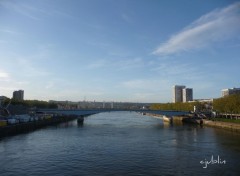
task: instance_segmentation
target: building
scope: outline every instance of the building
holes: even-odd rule
[[[16,100],[20,101],[24,100],[24,91],[22,90],[17,90],[19,91],[14,91],[13,94],[13,99]]]
[[[186,88],[182,89],[182,94],[183,102],[186,102],[193,101],[193,89],[191,88]]]
[[[174,103],[179,102],[183,102],[183,95],[182,92],[183,94],[183,89],[187,87],[186,86],[180,85],[176,85],[174,86],[173,87],[173,101]]]
[[[222,92],[222,97],[223,97],[234,94],[240,94],[240,88],[231,88],[229,89],[224,89],[220,92]]]

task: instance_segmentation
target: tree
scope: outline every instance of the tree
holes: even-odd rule
[[[240,113],[240,95],[238,94],[233,94],[235,95],[231,95],[217,99],[216,98],[213,102],[214,111],[215,110],[221,113],[227,113],[232,114],[236,113],[234,114]]]

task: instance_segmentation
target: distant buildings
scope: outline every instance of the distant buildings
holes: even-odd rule
[[[24,91],[22,90],[17,90],[19,91],[14,91],[13,94],[13,100],[21,101],[24,100]]]
[[[185,87],[186,89],[186,86],[180,85],[177,85],[173,86],[173,101],[174,103],[178,102],[182,102],[183,100],[182,91]]]
[[[193,99],[193,89],[189,88],[185,88],[187,87],[183,85],[176,85],[174,86],[173,87],[173,101],[174,103],[179,102],[185,102],[192,101]]]
[[[240,88],[230,88],[228,89],[224,89],[220,92],[222,92],[222,97],[223,97],[234,94],[240,94]]]
[[[106,102],[104,101],[100,102],[94,101],[80,101],[76,102],[68,101],[61,101],[49,100],[49,103],[52,103],[57,104],[59,110],[60,109],[70,110],[81,109],[122,109],[141,109],[144,107],[146,109],[150,107],[152,103],[143,103],[125,102],[116,102],[110,101]]]
[[[185,88],[182,90],[183,102],[186,102],[193,101],[193,89],[191,88]]]

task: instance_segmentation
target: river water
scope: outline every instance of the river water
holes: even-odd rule
[[[133,112],[111,112],[96,114],[85,118],[84,124],[79,126],[76,120],[56,126],[48,127],[32,132],[4,138],[0,140],[0,176],[45,176],[62,175],[66,176],[117,175],[202,175],[239,175],[240,171],[240,135],[232,132],[213,128],[181,125],[171,125],[163,123],[162,120],[146,116]]]

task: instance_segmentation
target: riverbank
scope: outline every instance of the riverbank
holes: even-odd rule
[[[219,121],[215,121],[204,119],[203,120],[203,125],[206,126],[218,128],[220,128],[233,131],[238,132],[240,132],[240,124],[238,123],[225,122]],[[176,124],[182,123],[182,120],[187,117],[183,116],[172,116],[172,122]],[[163,120],[164,121],[165,121],[164,119],[164,115],[149,113],[146,114],[146,115]]]
[[[75,115],[67,115],[61,116],[63,115],[57,115],[52,118],[39,120],[37,121],[33,121],[22,123],[9,125],[0,127],[0,138],[4,137],[9,136],[15,135],[32,131],[48,126],[55,125],[59,124],[63,122],[67,122],[75,119],[79,116]]]
[[[205,120],[204,118],[203,123],[204,125],[212,127],[220,128],[228,130],[237,131],[235,132],[240,132],[240,125],[239,123],[223,122],[217,121]]]

